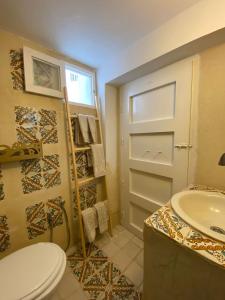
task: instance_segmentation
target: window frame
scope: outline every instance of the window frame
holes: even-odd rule
[[[92,70],[82,67],[78,66],[78,65],[65,62],[64,63],[64,79],[65,87],[67,87],[66,78],[66,69],[69,69],[74,70],[82,74],[89,75],[92,79],[92,86],[93,102],[94,104],[92,105],[69,101],[69,98],[68,100],[69,104],[78,106],[92,109],[96,109],[96,98],[95,100],[96,94],[96,75],[95,71],[90,71]]]

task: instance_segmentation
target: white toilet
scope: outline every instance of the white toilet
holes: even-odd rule
[[[66,256],[64,251],[57,245],[53,243],[39,243],[23,248],[15,252],[0,260],[0,298],[6,300],[36,300],[47,299],[57,286],[62,278],[65,271],[66,263]]]

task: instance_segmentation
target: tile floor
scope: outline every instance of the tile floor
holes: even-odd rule
[[[68,266],[61,282],[54,293],[49,300],[90,300],[95,299],[100,300],[126,300],[139,300],[143,285],[143,242],[118,224],[113,231],[113,238],[106,233],[98,238],[95,243],[89,250],[89,256],[85,261],[77,249],[73,255],[68,256]]]

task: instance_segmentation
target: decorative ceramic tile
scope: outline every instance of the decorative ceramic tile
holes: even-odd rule
[[[39,173],[41,173],[42,169],[41,171],[41,163],[40,159],[35,159],[31,160],[27,160],[21,161],[21,173],[25,175],[29,175]]]
[[[96,203],[97,199],[97,188],[95,183],[90,183],[80,187],[79,192],[80,190],[80,202],[81,210],[91,207]],[[76,219],[78,215],[77,204],[75,193],[73,193],[73,200],[74,214],[74,218]]]
[[[4,189],[4,184],[2,180],[3,179],[1,167],[0,169],[0,200],[3,200],[5,198]]]
[[[36,141],[42,139],[43,144],[54,144],[58,143],[57,126],[57,118],[55,110],[48,110],[42,109],[38,111],[34,108],[29,107],[15,106],[16,124],[16,128],[18,141],[24,143],[31,143]]]
[[[151,226],[165,234],[171,238],[181,243],[183,242],[185,236],[189,230],[189,226],[179,217],[175,214],[171,208],[166,206],[163,206],[163,207],[149,217],[145,222],[147,225]]]
[[[185,246],[197,252],[211,260],[225,267],[225,243],[220,242],[213,239],[201,233],[194,229],[191,229],[189,233],[186,237],[184,243]]]
[[[64,202],[61,196],[58,197],[53,199],[48,200],[46,204],[47,208],[47,213],[49,213],[50,214],[53,227],[55,227],[63,224],[63,213],[61,207],[61,205],[64,205]]]
[[[56,116],[56,112],[52,110],[48,110],[42,109],[39,112],[40,118],[40,122],[39,124],[40,128],[40,132],[42,140],[44,144],[53,144],[58,143],[57,126]]]
[[[28,235],[29,239],[32,239],[39,235],[43,234],[47,229],[47,221],[46,217],[45,206],[43,202],[41,202],[34,205],[27,207],[25,211],[26,213],[27,225]]]
[[[213,261],[221,266],[225,267],[225,243],[215,240],[205,235],[193,228],[182,220],[179,216],[176,215],[169,204],[166,206],[164,206],[154,213],[148,218],[144,221],[146,225],[155,229],[170,237],[170,238],[187,247],[210,260]],[[217,192],[225,194],[225,190],[219,190],[211,187],[199,185],[192,185],[187,189],[192,190],[200,190],[210,192]]]
[[[11,74],[13,86],[13,89],[19,90],[23,90],[25,89],[24,70],[23,57],[23,53],[22,49],[18,50],[12,50],[14,49],[10,50],[10,56],[11,60],[10,64],[11,70]]]
[[[22,183],[23,193],[26,194],[34,192],[42,189],[43,185],[42,184],[42,178],[41,174],[42,173],[30,176],[26,176],[22,178]]]
[[[87,177],[92,175],[93,174],[93,170],[92,167],[89,167],[88,162],[87,151],[80,151],[76,153],[76,157],[77,171],[78,178]]]
[[[61,184],[61,178],[60,176],[61,174],[59,170],[60,165],[59,164],[59,155],[55,154],[54,155],[46,156],[43,159],[44,166],[43,164],[43,170],[44,186],[47,188],[53,187]]]
[[[15,106],[16,125],[17,137],[18,141],[22,143],[30,143],[37,142],[38,138],[39,138],[38,133],[38,115],[34,108],[27,107]]]
[[[44,187],[47,188],[47,189],[61,184],[61,175],[60,171],[56,170],[52,172],[46,172],[43,174],[44,182]]]
[[[8,249],[10,245],[9,226],[8,228],[7,220],[7,216],[0,216],[0,252],[2,252]]]
[[[85,260],[82,256],[80,249],[72,255],[68,257],[68,262],[72,270],[74,275],[81,285],[84,291],[88,293],[90,298],[88,299],[103,299],[107,300],[114,299],[120,300],[129,299],[136,300],[140,299],[140,295],[133,284],[128,278],[121,274],[121,272],[104,254],[101,250],[96,247],[97,246],[93,244],[88,246],[87,251],[87,257]]]
[[[210,192],[216,192],[220,193],[225,194],[225,190],[216,189],[212,187],[203,185],[199,185],[193,184],[189,186],[188,189],[189,190],[198,190]]]
[[[56,170],[60,167],[59,162],[59,155],[57,154],[52,155],[44,156],[42,160],[43,162],[43,172],[44,172],[52,170]]]
[[[48,188],[56,186],[61,184],[61,174],[59,170],[60,167],[59,162],[59,154],[54,154],[52,155],[45,156],[41,159],[29,160],[21,161],[21,172],[24,176],[22,179],[22,185],[24,194],[32,193],[32,192],[40,190],[43,188]]]

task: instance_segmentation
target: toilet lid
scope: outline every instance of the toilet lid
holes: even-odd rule
[[[54,276],[56,276],[62,263],[62,258],[65,254],[61,248],[55,244],[51,243],[40,243],[23,248],[17,251],[0,260],[0,290],[2,299],[9,300],[22,299],[31,294],[37,291],[39,294],[41,289],[46,289],[46,282],[51,281]]]

